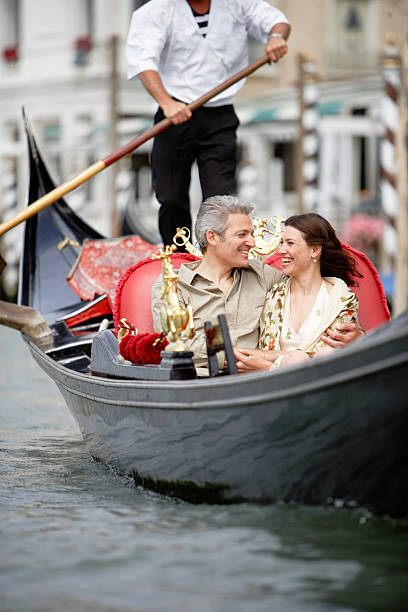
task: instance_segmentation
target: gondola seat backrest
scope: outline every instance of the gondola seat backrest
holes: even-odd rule
[[[116,332],[118,330],[120,319],[125,318],[130,322],[141,332],[154,332],[151,310],[151,290],[153,284],[161,272],[161,260],[154,260],[148,258],[140,261],[126,271],[119,280],[116,291],[113,313]],[[364,277],[358,280],[359,286],[353,288],[359,300],[359,317],[362,327],[367,331],[380,325],[389,320],[390,316],[383,287],[375,267],[365,255],[348,246],[342,244],[356,260],[358,270]],[[172,257],[173,268],[178,269],[182,263],[194,261],[199,258],[186,253],[175,253]],[[279,254],[275,253],[267,259],[266,263],[279,270],[281,269],[281,258]]]
[[[118,331],[120,321],[124,317],[137,328],[142,333],[146,332],[151,334],[154,330],[151,309],[151,293],[152,287],[155,281],[161,273],[162,260],[153,260],[149,257],[138,262],[127,270],[120,279],[116,288],[113,314],[115,326],[115,330]],[[181,264],[197,260],[198,258],[187,253],[176,253],[171,256],[173,268],[178,269]]]

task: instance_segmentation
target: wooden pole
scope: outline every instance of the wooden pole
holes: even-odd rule
[[[393,315],[396,316],[408,308],[408,190],[408,157],[407,153],[408,141],[408,90],[407,75],[404,69],[407,67],[408,57],[408,44],[405,36],[404,46],[401,59],[401,91],[399,99],[399,124],[396,141],[397,173],[398,206],[397,221],[397,252],[395,272],[395,286],[393,300]]]
[[[118,86],[119,82],[118,75],[117,57],[118,53],[118,35],[113,35],[110,39],[110,150],[115,151],[118,146],[117,130],[118,124]],[[118,174],[116,163],[111,167],[110,199],[111,233],[112,237],[116,237],[120,235],[119,218],[116,200],[117,196],[116,189],[117,174]]]
[[[303,97],[301,106],[302,110],[301,116],[302,124],[301,134],[302,138],[301,146],[302,178],[303,190],[301,200],[303,210],[316,210],[318,203],[318,162],[319,142],[318,138],[317,77],[316,71],[313,59],[307,56],[303,56],[302,69],[302,93]]]
[[[380,160],[381,178],[380,182],[381,194],[382,217],[384,222],[384,227],[381,251],[381,270],[383,274],[391,274],[394,270],[397,251],[397,233],[396,226],[399,204],[398,200],[396,154],[396,143],[398,135],[398,118],[401,93],[401,59],[399,55],[394,34],[388,32],[382,59],[382,71],[384,87],[382,114],[382,119],[384,130],[380,145]]]
[[[300,215],[304,212],[303,207],[303,193],[304,189],[303,168],[303,154],[302,147],[304,132],[303,124],[304,102],[304,73],[303,66],[305,59],[303,54],[299,53],[297,57],[298,69],[298,102],[299,106],[298,123],[298,135],[296,145],[296,178],[297,200],[297,211]]]
[[[61,198],[68,193],[126,155],[130,153],[147,141],[160,133],[166,129],[171,125],[171,121],[166,118],[153,126],[132,140],[121,148],[113,152],[103,159],[96,162],[70,180],[61,185],[43,196],[28,206],[22,211],[13,217],[0,225],[0,236]],[[248,66],[188,105],[189,109],[193,111],[202,106],[211,99],[237,82],[248,76],[271,60],[265,55],[252,63]]]

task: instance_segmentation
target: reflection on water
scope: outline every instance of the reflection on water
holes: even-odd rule
[[[247,504],[224,507],[196,506],[159,496],[137,488],[128,480],[91,460],[76,426],[55,386],[34,363],[16,331],[0,328],[0,611],[100,612],[149,611],[288,611],[408,610],[407,576],[408,536],[406,523],[373,518],[362,509],[345,509],[340,507],[310,508],[292,505],[260,506]]]

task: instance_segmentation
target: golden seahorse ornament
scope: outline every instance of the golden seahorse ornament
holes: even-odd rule
[[[165,250],[161,249],[157,255],[152,255],[152,259],[162,259],[162,273],[163,283],[161,295],[161,301],[160,314],[162,329],[169,342],[165,349],[167,351],[188,351],[182,338],[192,338],[195,334],[193,314],[191,304],[184,308],[179,302],[177,294],[177,281],[178,277],[172,265],[171,256],[176,248],[174,245],[170,246],[166,245]]]

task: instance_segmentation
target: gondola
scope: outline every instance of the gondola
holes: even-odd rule
[[[327,504],[340,500],[347,505],[364,507],[376,514],[402,517],[408,514],[408,481],[406,477],[408,415],[406,393],[408,374],[408,312],[368,332],[365,337],[327,357],[298,366],[275,371],[201,378],[173,379],[162,366],[135,366],[118,361],[118,341],[112,332],[114,321],[104,295],[89,299],[80,299],[66,280],[79,255],[84,239],[103,240],[102,236],[77,216],[64,200],[59,200],[27,221],[20,269],[19,304],[39,311],[49,326],[52,336],[49,347],[42,347],[26,334],[21,334],[33,358],[56,384],[79,427],[92,458],[108,465],[119,473],[132,476],[137,485],[194,503],[233,503],[242,502],[271,503],[291,501],[304,504]],[[28,204],[55,187],[33,137],[29,131],[30,182]],[[102,320],[108,321],[108,329],[100,331]],[[149,300],[144,291],[137,300]]]

